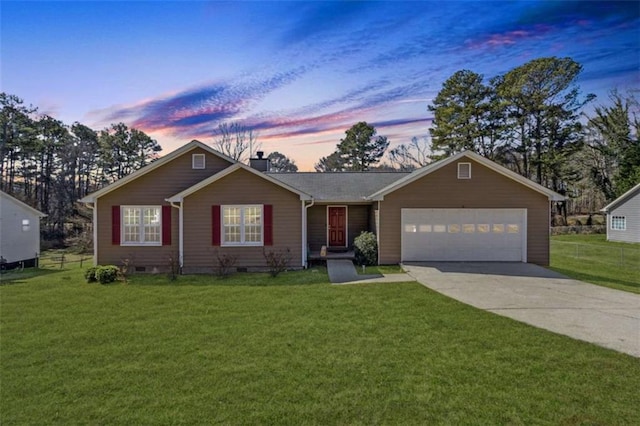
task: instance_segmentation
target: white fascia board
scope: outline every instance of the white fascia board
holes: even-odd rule
[[[207,145],[197,140],[194,140],[189,143],[175,150],[153,162],[113,183],[94,192],[82,198],[79,201],[86,204],[94,201],[98,198],[146,174],[158,168],[180,156],[196,148],[200,148],[233,164],[238,162],[219,152]]]
[[[25,209],[35,215],[41,218],[47,217],[47,215],[32,207],[18,199],[8,194],[3,191],[0,191],[0,196],[7,198],[8,200]]]
[[[630,197],[636,190],[640,189],[640,183],[639,183],[606,206],[602,209],[599,211],[606,213],[607,213],[612,209],[614,208],[622,202],[626,201],[626,199]]]
[[[534,182],[506,168],[471,151],[464,151],[446,159],[433,163],[415,171],[409,175],[393,183],[373,194],[369,198],[375,201],[380,201],[384,200],[384,196],[421,178],[443,167],[464,157],[471,159],[487,167],[496,172],[548,197],[550,201],[565,201],[565,197]]]
[[[179,193],[165,200],[171,202],[182,202],[184,198],[217,181],[231,174],[240,169],[245,170],[268,181],[300,196],[300,200],[312,200],[311,196],[296,189],[280,181],[241,163],[237,163],[229,167]]]

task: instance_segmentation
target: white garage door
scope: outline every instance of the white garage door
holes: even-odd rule
[[[526,209],[402,209],[402,261],[526,261]]]

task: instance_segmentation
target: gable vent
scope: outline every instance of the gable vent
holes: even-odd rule
[[[193,154],[192,157],[192,169],[205,169],[205,154]]]
[[[462,162],[457,164],[458,168],[458,172],[457,175],[458,179],[471,179],[471,163],[462,163]]]

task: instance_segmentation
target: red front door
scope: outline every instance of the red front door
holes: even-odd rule
[[[328,244],[330,247],[334,246],[342,247],[346,247],[346,207],[328,207],[328,215],[329,231]]]

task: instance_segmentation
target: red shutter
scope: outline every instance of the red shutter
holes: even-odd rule
[[[112,206],[112,245],[120,245],[121,241],[121,233],[120,206],[114,205],[116,206]]]
[[[264,205],[263,209],[264,217],[264,245],[269,246],[273,245],[273,205]]]
[[[212,246],[221,246],[221,231],[220,227],[221,223],[221,212],[220,205],[212,205]]]
[[[167,245],[171,245],[171,234],[172,222],[171,218],[172,208],[171,206],[166,206],[162,206],[162,244],[163,246]]]

